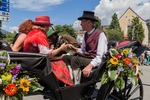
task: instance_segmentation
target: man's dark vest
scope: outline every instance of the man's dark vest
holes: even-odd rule
[[[85,33],[84,41],[85,40],[86,47],[85,48],[86,52],[83,53],[87,56],[93,57],[92,58],[96,57],[98,44],[99,39],[99,35],[103,32],[102,31],[97,29],[95,30],[94,31],[94,32],[90,34],[90,35],[89,37],[87,33]]]

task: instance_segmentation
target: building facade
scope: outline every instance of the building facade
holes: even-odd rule
[[[148,29],[146,21],[145,21],[138,15],[130,8],[128,8],[122,16],[121,16],[119,20],[120,26],[122,30],[124,33],[124,37],[127,38],[128,36],[128,27],[132,24],[132,20],[134,17],[138,17],[141,23],[142,23],[142,27],[144,28],[144,33],[145,39],[144,37],[143,43],[144,45],[148,45],[149,36],[148,31],[149,33]]]
[[[148,33],[149,41],[150,44],[150,19],[146,20],[146,21],[148,29]]]

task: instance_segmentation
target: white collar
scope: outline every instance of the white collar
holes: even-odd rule
[[[94,28],[89,32],[86,33],[89,35],[94,32],[95,28]]]

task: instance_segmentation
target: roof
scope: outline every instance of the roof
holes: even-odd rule
[[[120,20],[127,11],[130,10],[138,16],[141,20],[146,21],[142,18],[134,11],[129,7],[122,15],[119,19]]]

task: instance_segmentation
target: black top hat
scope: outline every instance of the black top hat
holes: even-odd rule
[[[94,13],[95,12],[89,11],[84,11],[82,17],[79,17],[78,20],[87,19],[88,19],[95,21],[99,21],[95,18]]]

